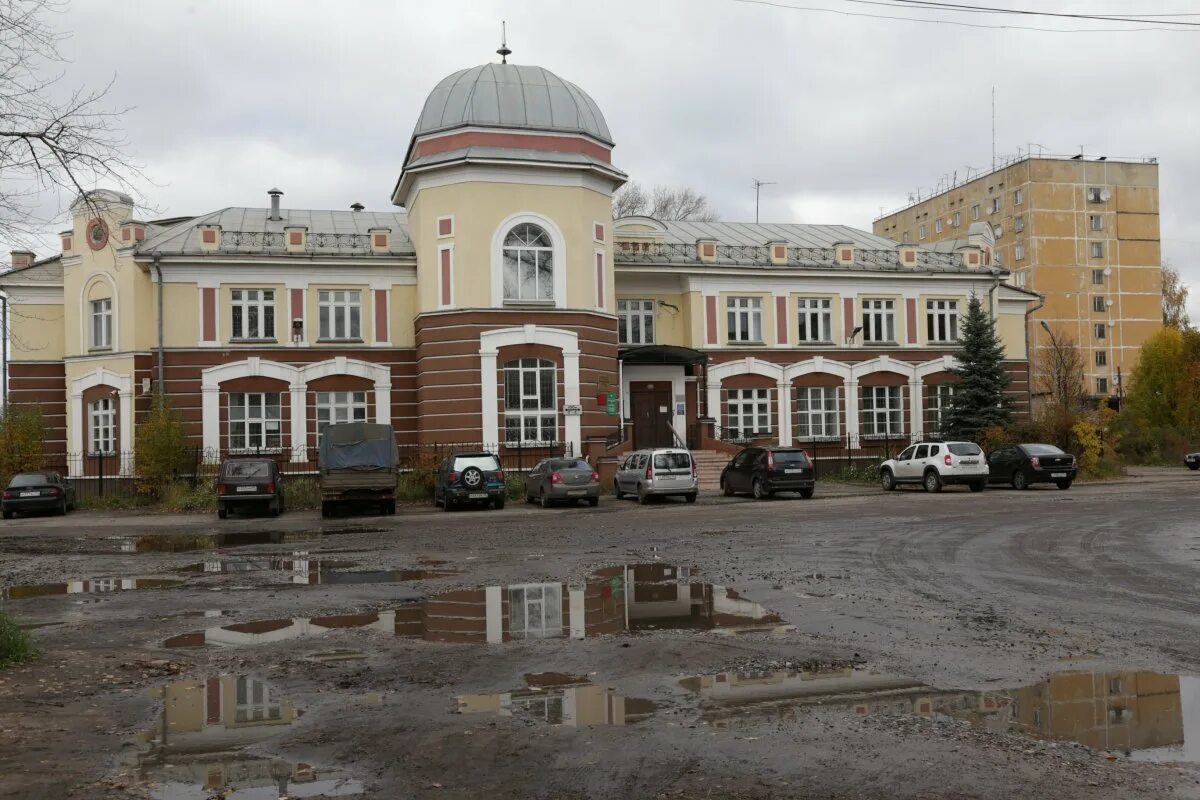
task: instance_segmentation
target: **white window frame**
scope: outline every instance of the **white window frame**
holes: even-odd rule
[[[228,404],[228,450],[232,452],[247,452],[276,451],[282,448],[281,394],[277,392],[230,392]],[[251,416],[252,411],[258,412],[257,416]],[[241,431],[235,432],[235,426]],[[235,403],[239,398],[241,403]]]
[[[1089,222],[1090,230],[1095,231],[1101,231],[1104,229],[1103,224],[1103,214],[1091,214],[1089,217]]]
[[[1109,392],[1108,377],[1096,377],[1096,390],[1098,395],[1108,394]]]
[[[1023,202],[1023,188],[1017,188],[1013,190],[1014,206],[1021,205]]]
[[[1027,273],[1022,270],[1020,271],[1016,271],[1012,273],[1014,280],[1014,285],[1020,288],[1025,288],[1027,284]]]
[[[1104,285],[1105,283],[1104,269],[1092,269],[1092,285]]]
[[[878,298],[864,298],[861,302],[861,308],[864,343],[896,343],[896,330],[895,303],[894,299]]]
[[[1102,295],[1093,296],[1093,312],[1102,313],[1106,313],[1108,310],[1106,298]]]
[[[116,438],[116,411],[114,398],[105,397],[89,402],[88,407],[88,420],[89,452],[94,455],[99,454],[110,454],[115,452]]]
[[[926,301],[926,329],[928,342],[943,343],[954,343],[959,341],[959,322],[958,301],[947,299],[931,299]]]
[[[1102,203],[1104,200],[1102,195],[1103,191],[1103,187],[1088,187],[1087,192],[1088,202],[1097,203]]]
[[[870,438],[901,437],[904,432],[903,395],[900,386],[860,386],[861,404],[860,427],[863,437]]]
[[[926,424],[930,426],[925,434],[935,434],[940,432],[943,418],[952,401],[955,390],[955,383],[943,383],[930,387],[934,390],[930,394],[929,412]]]
[[[504,441],[505,445],[546,446],[558,441],[557,366],[550,360],[529,357],[509,361],[504,364]]]
[[[1019,261],[1024,260],[1025,256],[1025,249],[1023,243],[1018,243],[1014,245],[1014,260]]]
[[[923,241],[926,237],[926,225],[921,223],[918,227],[918,239]]]
[[[909,243],[911,238],[910,231],[905,230],[902,235],[902,243]]]
[[[991,204],[990,213],[998,213],[1002,208],[1002,199],[999,195],[995,197],[991,198]]]
[[[978,203],[972,206],[971,211],[972,220],[979,220],[980,216],[981,207]]]
[[[362,341],[363,322],[362,291],[357,289],[318,289],[318,341]]]
[[[951,223],[952,227],[959,227],[961,224],[961,211],[955,211],[952,217]]]
[[[555,271],[560,267],[556,264],[554,242],[551,232],[544,226],[536,222],[519,222],[508,228],[501,240],[501,275],[502,297],[505,303],[553,304],[556,298]],[[528,288],[522,274],[527,266],[532,268],[532,283]],[[540,278],[542,272],[549,272],[548,287]],[[513,273],[513,280],[508,280],[509,274]]]
[[[1092,241],[1090,244],[1090,258],[1104,258],[1104,243],[1100,241]]]
[[[1094,360],[1095,366],[1100,367],[1107,366],[1107,351],[1103,350],[1096,350]]]
[[[727,423],[725,429],[727,436],[735,440],[742,439],[746,440],[770,435],[774,428],[771,398],[771,390],[764,388],[726,389]],[[748,430],[746,425],[748,421],[751,426]],[[761,427],[765,420],[766,427]]]
[[[727,319],[727,341],[733,343],[763,343],[763,323],[762,298],[758,297],[731,296],[726,299]]]
[[[830,386],[826,387],[796,387],[796,418],[794,436],[802,440],[837,440],[841,433],[839,387]]]
[[[1025,225],[1024,215],[1019,215],[1014,218],[1014,232],[1019,233],[1024,231]]]
[[[562,617],[562,584],[555,583],[545,584],[517,584],[508,586],[509,602],[509,636],[513,639],[531,639],[560,638],[564,636]]]
[[[89,301],[89,335],[90,339],[89,348],[94,350],[111,349],[113,341],[113,301],[111,297],[93,300]]]
[[[271,289],[239,288],[232,289],[230,294],[231,314],[231,340],[275,341],[275,291]]]
[[[319,391],[315,393],[314,404],[316,424],[317,446],[320,447],[323,431],[328,425],[359,421],[363,422],[368,421],[368,392],[364,390],[352,390],[348,391]]]
[[[1095,338],[1101,340],[1107,340],[1107,323],[1103,322],[1097,322],[1094,326],[1094,330]]]
[[[272,690],[271,684],[252,676],[237,676],[235,684],[235,721],[240,723],[281,720],[282,708],[280,697]]]
[[[942,233],[944,224],[943,219],[939,218],[935,220],[934,229],[935,233]]]
[[[831,344],[833,331],[832,322],[833,298],[798,298],[797,303],[798,326],[797,331],[798,341],[802,343],[822,343]]]
[[[656,302],[651,299],[622,299],[617,301],[619,344],[634,345],[649,345],[655,343],[655,320]],[[636,328],[637,336],[633,335]]]

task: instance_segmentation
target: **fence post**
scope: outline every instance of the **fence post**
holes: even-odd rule
[[[98,496],[103,497],[104,495],[104,467],[105,453],[100,451],[97,455],[98,471]]]

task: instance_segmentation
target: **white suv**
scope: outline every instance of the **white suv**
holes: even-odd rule
[[[967,484],[972,492],[982,492],[989,479],[989,468],[986,458],[978,445],[970,442],[927,441],[916,444],[906,449],[897,456],[884,462],[880,467],[880,482],[883,489],[890,491],[902,483],[921,483],[927,492],[940,492],[944,484]]]

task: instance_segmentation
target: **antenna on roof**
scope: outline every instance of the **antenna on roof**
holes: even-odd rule
[[[506,22],[502,19],[502,43],[500,48],[494,51],[502,57],[502,64],[507,64],[507,56],[512,53],[512,50],[507,47],[506,40]]]
[[[778,182],[767,181],[763,181],[756,179],[753,180],[753,185],[755,189],[756,197],[756,212],[755,219],[756,225],[759,221],[759,198],[761,187],[765,185],[774,185]]]

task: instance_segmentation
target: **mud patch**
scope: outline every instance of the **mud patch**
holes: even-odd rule
[[[59,595],[90,594],[108,594],[136,590],[175,588],[184,584],[185,580],[175,579],[145,578],[100,578],[69,582],[13,586],[7,586],[0,590],[0,599],[11,601]]]
[[[318,540],[326,536],[356,534],[381,533],[385,528],[357,527],[343,527],[296,531],[223,531],[197,534],[158,533],[127,537],[115,537],[120,553],[173,553],[268,544],[280,544]]]
[[[864,669],[849,668],[829,671],[728,672],[684,678],[680,684],[701,697],[701,719],[719,729],[764,719],[800,720],[817,708],[831,708],[861,716],[911,716],[961,720],[980,730],[1021,735],[1048,741],[1071,742],[1134,760],[1200,763],[1200,678],[1140,671],[1106,672],[1078,671],[1056,672],[1040,683],[1013,689],[981,691],[942,690],[911,679],[880,674]]]
[[[543,688],[585,684],[590,683],[588,676],[554,672],[543,672],[539,673],[528,673],[524,675],[526,685],[532,688]]]

